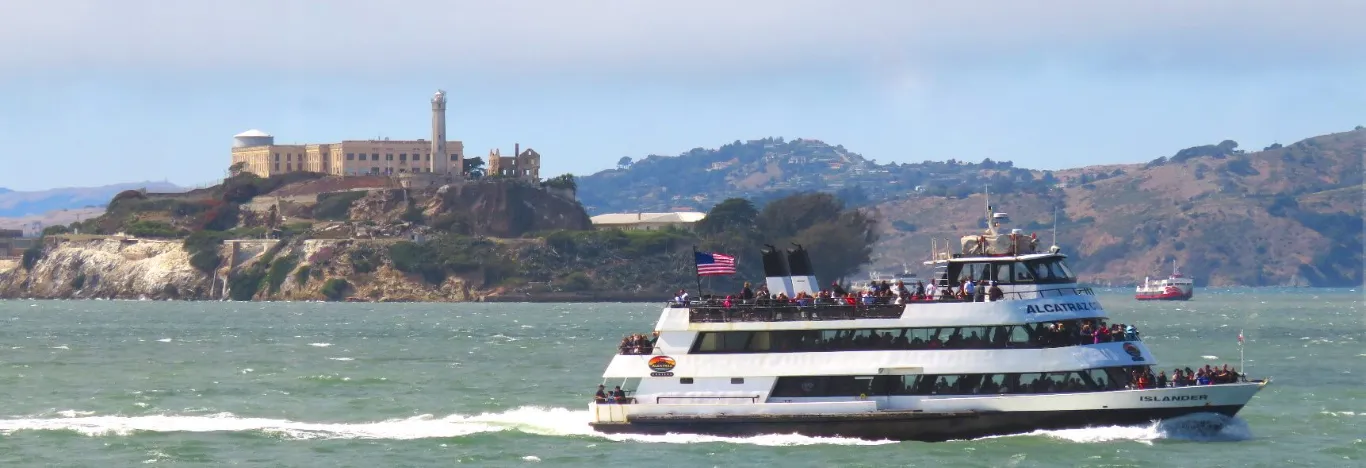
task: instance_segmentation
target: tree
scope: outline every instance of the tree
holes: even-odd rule
[[[631,157],[627,156],[623,156],[617,163],[617,168],[623,170],[627,168],[631,165],[633,161]]]
[[[464,175],[470,178],[477,179],[486,175],[485,162],[482,157],[473,157],[464,159],[462,168]]]
[[[749,200],[742,198],[729,198],[715,205],[708,213],[706,217],[696,223],[695,228],[698,233],[705,234],[719,234],[729,230],[750,232],[755,230],[759,212]]]
[[[238,162],[231,165],[228,170],[229,170],[230,177],[234,177],[242,173],[246,166],[246,162]]]
[[[793,236],[803,229],[821,223],[834,221],[844,209],[843,202],[830,193],[801,193],[773,201],[764,207],[759,216],[759,226],[766,237],[784,238]]]
[[[577,184],[573,175],[566,173],[542,182],[542,186],[550,188],[561,189],[572,191],[577,191]]]

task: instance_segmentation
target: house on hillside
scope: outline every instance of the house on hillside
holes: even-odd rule
[[[649,231],[660,230],[670,227],[675,227],[683,229],[692,229],[695,223],[706,217],[705,213],[697,212],[671,212],[667,213],[622,213],[604,214],[592,217],[591,221],[595,228],[602,229],[637,230]]]

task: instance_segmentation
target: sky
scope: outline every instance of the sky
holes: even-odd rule
[[[1246,0],[1107,2],[1084,1],[774,0],[662,2],[633,0],[531,0],[502,2],[439,0],[354,1],[252,0],[177,2],[158,0],[0,2],[0,146],[5,153],[0,186],[21,191],[161,179],[195,187],[214,183],[226,172],[232,135],[253,128],[274,134],[278,143],[320,143],[377,137],[430,138],[430,96],[437,88],[448,91],[448,135],[464,142],[468,157],[529,146],[543,155],[542,175],[587,174],[614,166],[621,156],[673,155],[695,148],[771,136],[817,138],[881,162],[992,158],[1040,169],[1148,161],[1183,148],[1231,139],[1252,150],[1366,124],[1366,2],[1325,0],[1295,2]]]

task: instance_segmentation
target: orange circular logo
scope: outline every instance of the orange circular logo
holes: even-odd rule
[[[675,368],[676,362],[673,358],[666,356],[657,356],[652,358],[648,361],[648,365],[654,372],[668,372]]]

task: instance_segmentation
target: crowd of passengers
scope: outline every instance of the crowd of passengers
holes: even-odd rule
[[[958,288],[945,287],[938,292],[921,281],[908,285],[899,280],[894,283],[885,280],[879,283],[875,282],[860,291],[850,292],[837,282],[832,282],[831,287],[812,294],[801,292],[790,298],[784,291],[773,296],[764,284],[755,289],[747,281],[739,293],[722,296],[706,295],[702,299],[706,304],[728,308],[747,305],[770,306],[793,305],[802,306],[825,305],[864,305],[893,304],[900,305],[912,302],[938,301],[961,302],[965,301],[986,302],[1003,300],[1005,294],[995,281],[975,280],[964,280]],[[690,297],[686,290],[679,290],[674,299],[675,304],[689,304]]]
[[[635,399],[627,396],[625,391],[619,386],[615,386],[614,390],[608,391],[605,390],[605,385],[600,384],[594,396],[594,402],[601,404],[624,404],[635,403]]]
[[[1189,367],[1181,368],[1175,368],[1170,379],[1163,370],[1154,376],[1149,368],[1132,371],[1130,381],[1129,388],[1140,389],[1193,386],[1234,383],[1247,380],[1245,376],[1237,372],[1236,368],[1230,368],[1229,364],[1224,364],[1222,368],[1212,367],[1208,364],[1201,368],[1193,370]]]
[[[654,332],[653,337],[648,337],[643,334],[635,334],[629,335],[623,338],[619,346],[620,354],[627,355],[644,355],[653,354],[654,344],[658,337],[658,332]]]

